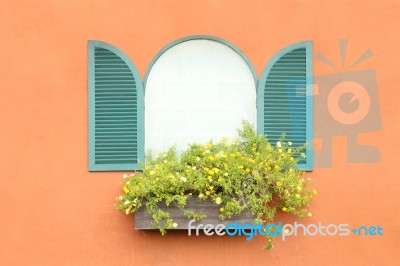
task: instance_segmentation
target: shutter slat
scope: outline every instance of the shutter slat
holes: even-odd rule
[[[105,105],[107,104],[101,105],[96,106],[96,109],[101,109],[102,111],[113,110],[118,110],[122,109],[126,110],[130,109],[135,110],[137,109],[133,107],[135,107],[138,106],[134,103],[130,104],[111,104]]]
[[[138,135],[132,132],[125,132],[121,131],[119,132],[99,132],[95,134],[99,139],[104,138],[114,137],[114,136],[118,138],[119,137],[131,137],[131,136],[135,137]]]
[[[136,99],[136,95],[134,94],[117,94],[113,95],[107,94],[105,95],[99,94],[95,96],[96,101],[107,100],[121,100],[119,99],[128,100],[134,100]]]
[[[105,80],[113,81],[114,80],[119,81],[128,80],[133,83],[135,82],[129,74],[108,74],[102,73],[104,74],[100,74],[96,75],[96,82],[102,81]]]
[[[104,150],[106,151],[100,151],[96,154],[107,155],[113,155],[117,154],[126,155],[136,155],[136,153],[131,151],[110,151]]]
[[[102,141],[102,140],[109,141],[115,140],[126,141],[131,141],[131,140],[136,138],[136,135],[131,136],[127,135],[129,136],[99,136],[97,134],[96,138],[97,140]]]
[[[106,164],[104,165],[113,164],[119,165],[122,164],[132,164],[133,161],[136,161],[136,159],[132,160],[123,160],[119,159],[117,160],[96,160],[96,163],[99,164]]]
[[[96,146],[95,151],[98,155],[99,153],[116,152],[116,153],[123,152],[132,152],[134,149],[132,147],[128,146],[124,147],[97,147]]]
[[[98,102],[100,104],[104,104],[104,105],[108,104],[112,104],[123,103],[127,104],[128,103],[135,103],[134,101],[130,99],[125,99],[127,98],[123,99],[124,98],[118,99],[119,98],[112,99],[114,98],[105,99],[99,98],[101,99],[95,99],[96,103]]]
[[[107,109],[100,109],[96,110],[96,116],[98,115],[107,114],[111,114],[109,115],[116,114],[124,114],[127,110],[131,110],[135,111],[137,109],[135,108],[127,108],[117,109],[109,108]]]

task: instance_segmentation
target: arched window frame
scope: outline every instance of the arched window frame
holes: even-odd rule
[[[147,80],[152,68],[157,61],[166,51],[174,46],[183,42],[194,40],[208,40],[218,42],[223,44],[227,46],[233,50],[241,56],[248,66],[252,73],[254,80],[256,89],[257,89],[258,79],[257,74],[254,67],[250,61],[244,53],[237,47],[233,44],[221,38],[215,37],[216,36],[200,35],[192,35],[194,36],[189,36],[178,39],[168,44],[161,49],[152,60],[147,69],[144,77],[143,82],[144,90],[146,90],[146,86]]]

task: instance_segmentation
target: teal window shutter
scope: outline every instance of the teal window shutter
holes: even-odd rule
[[[313,110],[312,87],[313,80],[312,51],[312,43],[308,41],[289,46],[277,53],[269,62],[265,68],[260,79],[257,90],[258,92],[257,98],[258,116],[257,121],[259,134],[266,134],[271,143],[275,144],[279,139],[282,133],[286,133],[286,141],[292,141],[294,148],[307,143],[306,154],[305,160],[298,155],[298,167],[305,170],[311,171],[313,168]]]
[[[89,171],[140,170],[139,162],[144,162],[144,95],[142,82],[138,73],[134,65],[131,61],[125,54],[115,47],[109,44],[97,41],[89,41],[88,48],[88,59],[89,117]]]

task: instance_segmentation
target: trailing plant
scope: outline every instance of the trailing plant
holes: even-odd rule
[[[299,217],[311,214],[307,209],[316,190],[308,189],[309,180],[302,179],[303,171],[295,168],[299,157],[305,158],[304,150],[306,145],[294,149],[291,142],[286,142],[284,134],[277,143],[271,144],[265,135],[257,135],[253,127],[248,122],[243,122],[243,128],[238,131],[240,137],[232,142],[225,138],[217,143],[209,142],[205,144],[192,144],[183,152],[179,156],[174,146],[167,152],[161,153],[153,158],[149,152],[142,172],[129,175],[124,175],[125,179],[122,185],[123,194],[117,199],[117,208],[127,214],[134,213],[140,208],[145,207],[154,220],[153,224],[164,235],[167,229],[173,228],[176,224],[168,212],[159,208],[160,203],[164,203],[168,206],[173,204],[181,208],[185,216],[191,219],[199,220],[205,217],[205,213],[197,213],[186,209],[187,199],[195,197],[204,200],[210,200],[219,207],[219,218],[222,220],[247,210],[255,216],[255,223],[261,222],[264,226],[272,222],[278,210],[291,213]],[[268,237],[266,248],[271,249],[273,245],[272,238]]]

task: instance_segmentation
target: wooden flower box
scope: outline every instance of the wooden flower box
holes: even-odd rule
[[[255,217],[250,213],[245,211],[240,214],[232,216],[230,219],[220,220],[218,217],[220,213],[219,208],[221,206],[216,205],[210,201],[204,201],[196,198],[192,198],[187,201],[187,208],[198,213],[206,214],[206,218],[202,219],[201,221],[197,221],[197,224],[214,224],[212,225],[221,224],[228,224],[236,221],[242,224],[253,224]],[[177,227],[172,229],[188,229],[188,224],[190,220],[183,215],[183,211],[176,207],[172,205],[168,206],[162,205],[159,207],[163,210],[168,210],[175,223],[177,223]],[[143,207],[135,213],[135,229],[142,229],[144,230],[155,229],[152,223],[153,221],[152,217],[147,211],[145,207]]]

